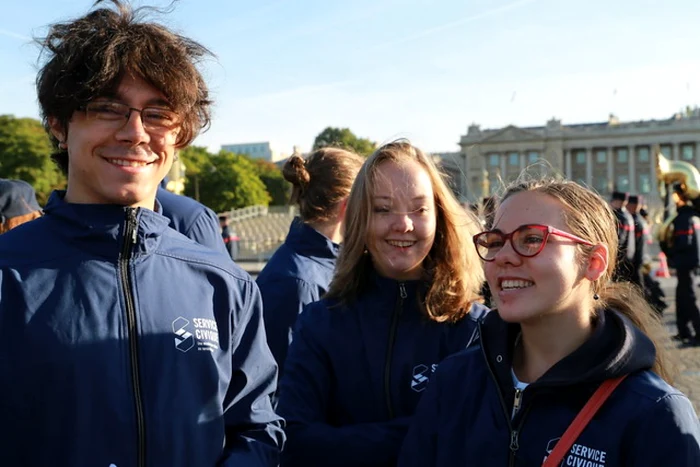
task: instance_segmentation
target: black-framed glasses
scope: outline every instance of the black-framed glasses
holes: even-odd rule
[[[175,129],[180,123],[179,115],[171,109],[160,107],[147,107],[140,109],[131,107],[122,103],[111,101],[92,101],[83,106],[86,116],[90,120],[101,121],[119,127],[128,121],[132,111],[139,112],[141,117],[142,123],[146,130],[157,132],[166,132]]]
[[[473,240],[478,254],[482,260],[489,262],[494,261],[497,254],[504,247],[506,242],[510,240],[513,250],[520,256],[529,258],[538,255],[544,248],[550,235],[556,235],[573,241],[577,243],[589,246],[594,246],[591,242],[569,233],[547,225],[533,224],[526,224],[519,227],[510,233],[506,234],[498,230],[493,230],[482,232],[473,236]]]

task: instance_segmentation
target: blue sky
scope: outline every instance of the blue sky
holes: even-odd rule
[[[473,122],[484,128],[543,125],[554,116],[565,124],[604,121],[612,111],[623,121],[668,117],[687,105],[700,105],[700,0],[343,0],[180,0],[173,11],[161,21],[207,46],[218,58],[207,63],[204,70],[215,100],[213,125],[194,142],[216,151],[222,144],[270,141],[289,153],[295,144],[308,151],[315,136],[327,126],[348,127],[356,134],[380,143],[405,136],[424,149],[435,152],[458,150],[457,141]],[[3,3],[0,32],[0,113],[39,118],[34,89],[38,50],[29,39],[45,32],[47,24],[86,13],[93,2],[82,0],[29,0]],[[152,0],[147,4],[165,6],[167,1]]]

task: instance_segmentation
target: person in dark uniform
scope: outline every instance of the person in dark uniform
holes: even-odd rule
[[[616,281],[627,281],[634,282],[632,279],[633,262],[635,253],[634,222],[631,216],[625,206],[627,202],[628,193],[616,191],[612,193],[610,204],[617,219],[618,225],[618,262],[613,279]]]
[[[239,249],[239,237],[235,233],[230,230],[228,223],[228,218],[225,216],[219,216],[219,222],[221,230],[221,236],[222,240],[229,255],[234,261],[238,259]]]
[[[670,266],[676,269],[677,282],[676,295],[676,321],[678,332],[673,338],[694,345],[700,345],[700,311],[697,306],[694,287],[695,272],[700,264],[700,219],[687,196],[682,185],[678,184],[674,186],[673,198],[678,212],[672,223],[673,234],[668,256]],[[690,332],[693,327],[694,334]]]
[[[644,292],[644,281],[642,273],[642,267],[648,254],[647,242],[646,242],[649,228],[646,222],[639,212],[639,208],[642,200],[642,196],[630,195],[626,206],[628,213],[632,216],[634,231],[634,242],[635,246],[634,251],[630,274],[631,282],[637,284]]]

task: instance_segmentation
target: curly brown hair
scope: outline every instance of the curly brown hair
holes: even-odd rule
[[[163,93],[173,110],[181,116],[182,122],[176,145],[180,148],[187,146],[198,134],[210,125],[210,104],[208,87],[197,67],[204,58],[214,56],[209,50],[195,41],[177,34],[160,24],[143,20],[146,12],[161,12],[148,6],[134,9],[118,0],[104,0],[113,3],[114,8],[98,8],[75,20],[51,25],[46,37],[36,39],[42,49],[39,59],[45,61],[36,78],[37,91],[43,122],[54,147],[52,158],[66,174],[68,169],[68,152],[58,146],[59,140],[49,132],[49,118],[55,119],[66,132],[73,113],[93,99],[115,93],[122,78],[129,74],[145,81]],[[93,8],[104,1],[97,0]]]

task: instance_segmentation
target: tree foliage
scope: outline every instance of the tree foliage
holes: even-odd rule
[[[358,138],[349,128],[341,128],[327,127],[315,138],[313,146],[314,150],[329,146],[333,146],[351,150],[360,155],[367,157],[376,149],[377,144],[365,138]]]
[[[10,115],[0,115],[0,178],[20,179],[32,184],[37,194],[37,199],[41,205],[45,204],[52,190],[65,187],[65,178],[50,157],[52,149],[49,139],[40,121],[32,118],[16,118]]]
[[[255,165],[249,158],[226,151],[221,151],[215,155],[210,154],[206,162],[199,165],[195,174],[191,174],[189,166],[186,172],[187,181],[184,194],[194,197],[196,185],[199,187],[199,201],[206,205],[216,212],[220,212],[252,205],[268,205],[271,198],[257,172]]]
[[[278,206],[284,205],[288,203],[291,193],[291,184],[285,180],[279,167],[273,163],[264,160],[256,159],[254,161],[258,175],[264,184],[268,193],[271,198],[271,204]]]

